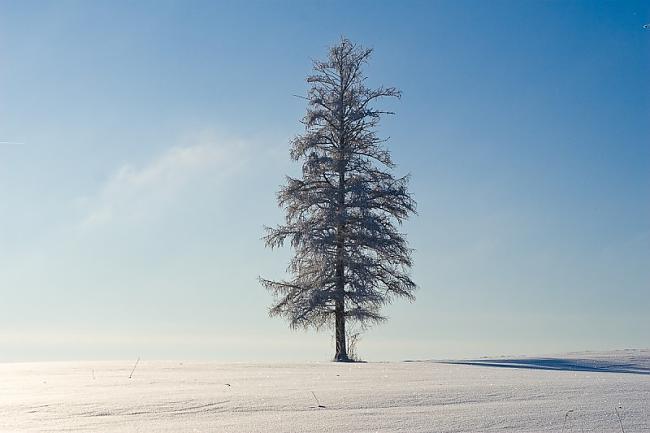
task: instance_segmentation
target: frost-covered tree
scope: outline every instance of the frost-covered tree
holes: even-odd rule
[[[291,159],[302,162],[302,178],[288,178],[278,194],[278,205],[286,209],[286,222],[276,228],[268,228],[264,239],[268,247],[275,248],[289,241],[295,253],[287,269],[293,277],[286,281],[261,280],[262,284],[273,292],[275,299],[269,314],[287,318],[292,328],[334,326],[336,346],[335,361],[348,361],[345,325],[346,321],[357,321],[363,326],[385,320],[379,309],[397,296],[413,300],[416,286],[410,277],[411,253],[404,235],[396,229],[417,207],[407,188],[408,176],[396,178],[390,173],[395,164],[376,131],[381,115],[394,113],[377,110],[373,104],[383,97],[400,97],[400,91],[392,87],[367,88],[363,68],[373,52],[343,39],[330,49],[327,60],[314,62],[312,74],[306,79],[309,84],[307,112],[302,122],[305,126],[305,133],[296,137],[291,144]]]

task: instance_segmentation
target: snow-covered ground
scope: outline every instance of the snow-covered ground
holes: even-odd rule
[[[130,380],[133,362],[20,363],[0,364],[0,432],[243,432],[495,432],[500,431],[533,432],[621,432],[621,424],[626,432],[650,432],[650,349],[601,353],[582,353],[549,358],[485,359],[447,363],[429,361],[393,363],[339,364],[329,362],[302,364],[235,364],[141,361]]]

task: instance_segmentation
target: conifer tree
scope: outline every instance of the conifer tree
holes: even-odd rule
[[[314,62],[312,74],[306,79],[309,84],[307,113],[302,121],[306,131],[291,141],[291,159],[302,162],[302,178],[288,178],[278,194],[278,204],[286,210],[285,223],[275,228],[268,228],[264,239],[267,247],[276,248],[288,242],[295,252],[287,268],[292,278],[281,281],[261,279],[262,284],[274,294],[275,299],[269,314],[286,318],[292,328],[333,326],[335,331],[335,361],[349,361],[346,345],[346,321],[355,321],[364,326],[385,320],[379,309],[397,296],[413,300],[416,286],[409,274],[412,265],[411,252],[404,235],[396,228],[416,210],[416,203],[408,191],[408,177],[395,177],[391,172],[395,165],[376,130],[381,116],[394,113],[378,110],[374,105],[381,98],[402,96],[394,87],[367,88],[365,84],[364,66],[373,52],[343,38],[338,44],[330,48],[327,60]]]

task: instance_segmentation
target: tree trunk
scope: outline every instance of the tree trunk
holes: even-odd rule
[[[339,189],[338,193],[339,209],[339,218],[337,230],[336,253],[336,289],[335,312],[335,330],[336,346],[335,361],[344,362],[349,360],[346,348],[345,317],[345,262],[344,258],[345,226],[344,215],[345,203],[345,176],[343,164],[343,156],[339,155]]]
[[[336,303],[335,319],[335,323],[336,331],[335,330],[336,346],[335,361],[340,362],[344,362],[349,361],[346,348],[345,319],[344,302],[337,300]]]
[[[345,317],[345,274],[344,251],[344,224],[341,215],[337,230],[336,259],[336,289],[335,312],[335,332],[336,346],[335,361],[349,361],[346,348]],[[340,184],[344,182],[344,177],[341,172],[340,179]],[[340,197],[341,203],[344,197]]]
[[[338,133],[339,141],[337,170],[339,178],[338,183],[338,216],[336,250],[336,289],[335,312],[335,330],[336,346],[335,361],[340,362],[344,362],[349,361],[346,345],[345,318],[345,262],[344,258],[345,228],[345,163],[345,145],[344,110],[344,89],[343,74],[339,71],[340,81],[338,126],[339,130]]]

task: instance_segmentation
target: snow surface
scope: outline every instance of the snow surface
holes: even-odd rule
[[[114,362],[18,363],[0,364],[0,432],[246,432],[527,432],[621,432],[618,413],[626,433],[650,431],[650,350],[630,350],[604,353],[581,353],[548,358],[483,359],[466,361],[338,364],[329,362],[302,364],[225,364],[202,362],[179,362],[141,361],[129,380],[134,361]]]

